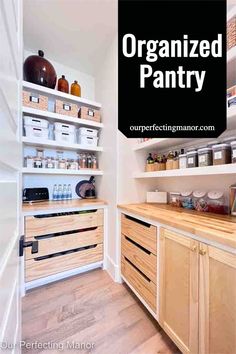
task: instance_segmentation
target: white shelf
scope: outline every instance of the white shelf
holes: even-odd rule
[[[72,170],[54,169],[34,168],[22,168],[22,173],[25,174],[36,174],[55,175],[86,175],[84,176],[92,175],[96,176],[101,175],[103,175],[103,171],[99,170],[90,169],[78,170]]]
[[[236,174],[236,164],[226,164],[224,165],[210,166],[204,167],[188,168],[184,169],[168,170],[161,171],[149,172],[134,173],[133,177],[136,178],[140,179],[149,178],[160,178],[188,176],[196,176],[219,175]]]
[[[44,111],[28,107],[22,107],[22,111],[24,115],[28,115],[37,117],[46,118],[50,120],[56,121],[54,120],[65,122],[76,125],[83,126],[98,128],[102,128],[105,126],[101,123],[92,121],[79,118],[71,117],[52,112],[46,111]]]
[[[74,144],[68,144],[64,143],[64,144],[56,142],[56,141],[43,139],[37,138],[34,139],[26,137],[22,137],[22,141],[25,145],[30,146],[41,146],[50,148],[54,148],[68,150],[77,150],[90,151],[99,152],[103,151],[103,148],[101,147],[90,147],[86,145]]]
[[[25,81],[23,81],[23,88],[24,88],[36,91],[40,93],[43,93],[51,96],[63,98],[65,100],[73,101],[74,102],[84,105],[93,107],[99,109],[101,108],[101,104],[97,102],[86,99],[85,98],[77,97],[73,95],[61,92],[55,89],[51,89],[43,86],[38,85]]]

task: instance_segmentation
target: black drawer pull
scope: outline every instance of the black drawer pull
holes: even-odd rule
[[[128,263],[135,269],[141,274],[139,275],[142,275],[145,279],[146,280],[149,282],[151,282],[151,280],[141,271],[131,262],[128,258],[124,257],[127,262]]]
[[[140,249],[149,255],[152,253],[146,249],[142,246],[137,243],[131,239],[129,237],[125,236],[125,239],[129,242],[133,244]]]
[[[61,216],[76,215],[81,214],[85,214],[97,212],[97,209],[92,209],[94,210],[79,211],[69,212],[65,212],[50,214],[35,215],[34,218],[48,218]]]
[[[37,236],[35,236],[33,237],[37,240],[47,239],[55,237],[70,235],[76,233],[80,233],[95,230],[99,227],[91,227],[89,228],[88,228],[76,230],[61,232],[49,234]]]
[[[52,254],[47,255],[45,256],[41,256],[33,259],[36,261],[39,261],[56,257],[66,255],[72,253],[80,252],[85,250],[92,249],[97,247],[97,244],[93,244],[95,245],[91,245],[74,249],[65,251]]]
[[[126,215],[124,216],[129,220],[133,221],[142,225],[149,228],[151,227],[151,224],[145,222],[130,216]]]

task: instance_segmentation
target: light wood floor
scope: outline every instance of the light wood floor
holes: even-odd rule
[[[46,349],[23,349],[23,353],[37,353],[52,354],[61,353],[60,348],[54,349],[52,342],[60,342],[64,349],[63,353],[76,353],[83,354],[87,353],[102,354],[169,354],[180,353],[175,346],[128,288],[126,285],[114,283],[106,271],[96,270],[36,289],[28,293],[23,299],[23,340],[31,343],[37,341],[43,343],[51,342]],[[67,348],[66,342],[74,343],[94,343],[94,348],[82,350]]]

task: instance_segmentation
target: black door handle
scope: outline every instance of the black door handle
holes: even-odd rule
[[[31,255],[32,254],[38,253],[38,241],[25,241],[25,236],[23,236],[25,235],[21,236],[19,243],[19,256],[22,257],[24,252],[24,248],[28,247],[32,247],[31,251]]]

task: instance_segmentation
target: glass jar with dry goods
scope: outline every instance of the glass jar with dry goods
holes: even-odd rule
[[[212,145],[213,155],[213,165],[216,165],[227,164],[231,162],[231,152],[230,145],[225,143],[223,144]]]
[[[198,166],[198,155],[196,150],[192,150],[187,152],[187,168],[193,168]]]
[[[95,155],[93,155],[92,158],[92,169],[98,169],[97,159]]]
[[[78,162],[76,160],[72,159],[73,160],[69,160],[68,163],[68,169],[73,170],[77,170],[78,168]]]
[[[183,191],[185,192],[181,192],[180,200],[181,202],[181,206],[184,208],[189,209],[193,209],[194,207],[193,202],[193,198],[192,191]]]
[[[193,201],[194,209],[198,211],[204,212],[208,211],[207,194],[207,192],[205,191],[198,190],[193,192]]]
[[[180,193],[178,192],[170,192],[169,195],[169,203],[170,205],[175,207],[179,207],[181,206],[180,197]]]
[[[209,191],[207,197],[209,198],[207,199],[208,205],[208,211],[213,213],[222,214],[227,214],[228,211],[227,208],[225,199],[224,194],[222,191]]]
[[[46,164],[46,168],[53,169],[54,167],[54,158],[52,157],[48,157],[47,160]]]
[[[179,156],[179,168],[182,169],[187,168],[187,156],[184,152],[184,148],[183,150],[182,148]]]
[[[42,168],[42,159],[38,157],[35,157],[34,160],[34,168]]]
[[[34,157],[30,156],[26,156],[25,159],[25,167],[30,168],[34,168]]]
[[[231,142],[231,161],[232,163],[236,163],[236,141],[232,141],[234,142]]]
[[[207,147],[203,147],[205,148],[198,149],[198,166],[201,167],[208,166],[212,165],[212,149]]]
[[[67,160],[65,159],[60,159],[59,162],[58,166],[60,170],[61,169],[67,169]]]

